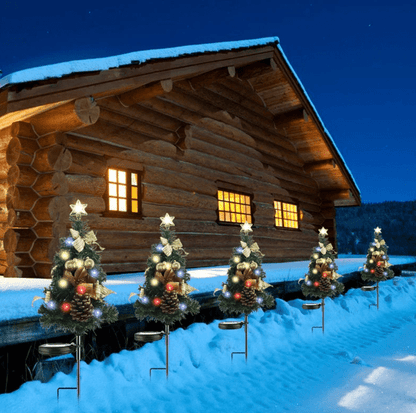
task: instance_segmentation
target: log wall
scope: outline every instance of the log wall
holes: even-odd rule
[[[98,241],[105,249],[102,253],[103,269],[109,273],[144,271],[152,243],[159,240],[160,217],[168,213],[175,217],[175,229],[188,254],[188,266],[208,266],[228,263],[232,248],[239,243],[240,225],[217,225],[217,189],[222,188],[253,194],[255,238],[265,256],[265,262],[309,259],[311,249],[317,244],[317,229],[332,222],[331,232],[335,231],[332,217],[333,203],[323,209],[318,185],[303,168],[303,162],[290,141],[276,131],[273,119],[247,81],[230,77],[195,89],[188,81],[177,82],[164,95],[126,104],[115,96],[99,100],[94,108],[99,114],[93,121],[73,127],[74,120],[66,122],[72,129],[64,133],[57,122],[43,123],[47,117],[38,118],[31,124],[19,123],[3,134],[1,142],[6,153],[0,164],[0,202],[6,210],[0,217],[4,241],[4,251],[0,251],[0,269],[6,276],[49,277],[53,255],[56,251],[59,237],[66,235],[69,227],[69,205],[78,199],[87,204],[89,225],[97,234]],[[108,166],[127,167],[141,172],[142,218],[136,219],[107,216],[104,196],[106,185],[105,176]],[[274,228],[273,199],[297,203],[304,215],[299,232]]]

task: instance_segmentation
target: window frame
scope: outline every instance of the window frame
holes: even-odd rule
[[[108,166],[106,173],[106,189],[104,195],[105,199],[106,209],[104,216],[110,217],[127,218],[132,218],[137,219],[142,218],[142,204],[141,200],[142,190],[141,186],[142,180],[142,171],[135,170],[128,168],[122,168],[114,166]],[[127,211],[118,211],[110,210],[109,189],[110,180],[109,179],[109,171],[111,170],[121,171],[126,173],[126,191],[127,207]],[[133,173],[137,175],[138,200],[138,212],[131,212],[131,202],[132,201],[131,194],[132,192],[131,175]]]
[[[248,196],[250,200],[250,205],[251,214],[250,212],[251,220],[251,224],[255,225],[254,224],[255,222],[254,218],[254,214],[253,195],[240,190],[233,189],[221,187],[222,188],[217,188],[216,201],[217,199],[217,207],[216,211],[217,215],[217,224],[221,225],[230,226],[236,226],[241,224],[242,223],[238,222],[221,221],[219,215],[220,209],[219,211],[219,206],[218,201],[219,203],[218,192],[220,191],[231,192],[235,194],[241,195]]]
[[[273,201],[273,213],[274,211],[273,218],[273,223],[275,228],[278,229],[293,231],[300,231],[301,213],[298,202],[291,202],[275,199]],[[297,212],[297,220],[298,226],[297,228],[293,228],[285,226],[284,227],[283,208],[281,211],[282,211],[282,223],[283,225],[281,226],[276,225],[276,213],[277,209],[275,206],[275,202],[280,202],[281,204],[287,204],[296,206]]]

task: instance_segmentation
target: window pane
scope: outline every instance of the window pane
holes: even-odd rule
[[[112,211],[116,211],[118,210],[117,199],[118,198],[109,198],[109,209]]]
[[[236,203],[240,203],[240,195],[239,194],[235,194],[235,201]]]
[[[127,189],[126,185],[120,185],[118,186],[119,192],[119,197],[124,198],[128,197],[127,196],[127,194],[126,189]]]
[[[222,211],[224,210],[224,203],[223,201],[219,201],[218,206],[219,210]]]
[[[242,222],[241,214],[236,214],[237,220],[237,222]]]
[[[230,204],[227,202],[224,203],[225,211],[229,211],[230,210],[229,208]]]
[[[126,184],[126,172],[124,171],[118,171],[118,182],[122,184]]]
[[[226,221],[231,221],[231,216],[229,212],[226,212],[225,217],[226,217]]]
[[[231,220],[232,222],[236,222],[236,218],[235,213],[231,213]]]
[[[138,201],[136,200],[132,200],[132,211],[133,213],[137,213],[138,211]]]
[[[235,204],[234,203],[230,203],[230,206],[231,212],[235,212]]]
[[[109,196],[115,196],[116,198],[117,194],[117,184],[114,184],[110,183],[109,186]]]
[[[241,208],[240,204],[236,204],[236,212],[239,213],[241,212]]]
[[[220,221],[224,221],[225,219],[224,212],[219,212],[219,219]]]
[[[250,203],[250,197],[248,196],[244,197],[246,198],[246,204],[249,205]]]
[[[225,201],[229,201],[229,193],[224,191],[224,199]]]
[[[131,173],[131,185],[136,186],[138,185],[137,174],[135,173]]]
[[[119,199],[119,211],[126,212],[127,210],[127,200],[125,199]]]
[[[248,223],[252,223],[252,220],[251,215],[248,215],[246,219]]]
[[[230,193],[230,202],[234,202],[234,193]]]
[[[218,198],[219,200],[223,200],[223,191],[218,191]]]
[[[246,209],[245,205],[241,205],[241,211],[242,213],[246,213]]]
[[[131,186],[131,198],[134,199],[138,199],[138,188],[133,186],[132,188]]]
[[[112,182],[117,182],[117,171],[113,169],[109,169],[109,181]]]

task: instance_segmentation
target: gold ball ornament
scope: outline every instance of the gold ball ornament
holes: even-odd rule
[[[165,271],[166,269],[166,263],[164,262],[160,262],[162,263],[158,263],[156,266],[156,270],[159,271]]]
[[[180,269],[181,267],[180,263],[176,261],[175,260],[172,264],[172,266],[171,266],[174,271],[176,271]]]
[[[76,268],[80,268],[84,267],[84,261],[81,259],[76,259],[78,258],[74,259],[74,261],[76,264]]]
[[[70,270],[68,271],[72,271],[76,269],[77,269],[77,265],[75,261],[76,260],[69,260],[65,262],[65,269]]]
[[[86,269],[92,269],[95,265],[94,260],[90,258],[88,258],[84,261],[84,265]]]
[[[237,269],[239,270],[243,270],[245,269],[245,265],[244,264],[246,263],[238,263],[237,265]]]
[[[257,268],[258,268],[258,264],[256,262],[252,261],[250,264],[250,268],[253,270]]]
[[[165,262],[165,268],[166,270],[170,270],[172,268],[172,264],[169,262]]]

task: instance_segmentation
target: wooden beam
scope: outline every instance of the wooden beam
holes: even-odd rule
[[[57,131],[64,132],[74,130],[83,127],[91,125],[97,122],[100,114],[100,109],[97,105],[94,99],[90,97],[81,98],[35,116],[29,120],[38,135],[41,136]]]
[[[168,79],[160,81],[154,82],[125,93],[119,95],[119,100],[122,105],[127,107],[139,102],[150,99],[157,96],[160,96],[171,91],[173,87],[172,79]]]
[[[306,111],[302,106],[301,108],[297,108],[293,110],[276,115],[273,120],[274,120],[275,126],[279,129],[283,127],[288,123],[295,121],[303,120],[308,123],[309,117]]]
[[[272,59],[265,59],[265,60],[257,62],[241,67],[236,70],[238,78],[243,79],[249,79],[255,77],[260,76],[269,72],[277,70],[277,66],[276,62]]]
[[[304,165],[304,169],[306,173],[309,173],[317,171],[321,171],[330,170],[336,168],[337,164],[333,158],[329,159],[315,162],[311,162]]]
[[[332,201],[339,200],[345,200],[350,199],[352,198],[352,194],[350,189],[342,189],[344,190],[332,191],[321,191],[320,194],[323,201],[328,201],[328,200]]]
[[[194,77],[188,80],[195,91],[209,85],[212,83],[217,82],[228,77],[234,77],[236,72],[234,65],[222,68],[216,69]]]

